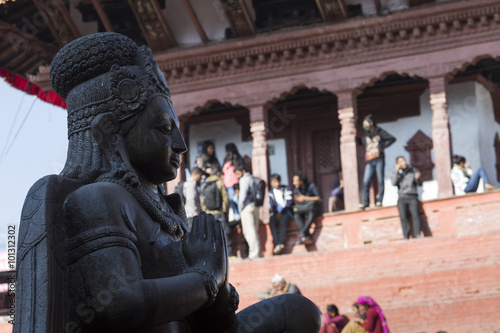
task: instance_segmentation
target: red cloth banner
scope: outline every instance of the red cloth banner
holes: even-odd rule
[[[39,98],[44,101],[63,108],[66,109],[66,101],[53,91],[45,92],[38,86],[28,81],[28,80],[10,72],[0,67],[0,77],[2,77],[12,86],[31,95],[35,95]]]

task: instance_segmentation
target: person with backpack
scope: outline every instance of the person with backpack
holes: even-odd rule
[[[243,236],[248,244],[249,248],[248,258],[251,260],[261,257],[260,242],[258,231],[259,227],[259,211],[255,201],[254,184],[254,178],[250,173],[246,171],[244,165],[240,165],[236,168],[235,172],[239,180],[239,197],[238,204],[240,213]]]
[[[234,257],[230,235],[232,231],[227,219],[227,215],[229,208],[229,201],[226,188],[220,176],[220,170],[216,166],[210,167],[211,174],[205,181],[201,188],[201,206],[202,210],[209,214],[211,214],[222,223],[224,234],[226,241],[227,252],[229,257]]]
[[[293,199],[291,190],[285,185],[281,185],[281,176],[278,174],[273,174],[270,178],[271,186],[269,190],[270,216],[270,220],[269,224],[273,238],[274,247],[273,250],[273,254],[278,255],[285,248],[284,241],[288,222],[293,218]],[[277,231],[277,222],[278,216],[280,221],[279,234]]]
[[[315,184],[307,182],[309,181],[305,173],[301,171],[296,171],[293,176],[294,194],[294,217],[300,229],[300,236],[297,244],[312,245],[314,242],[309,230],[312,223],[315,217],[321,215],[321,209],[320,205],[322,200],[320,191]]]
[[[176,189],[176,193],[182,189],[182,193],[181,198],[184,202],[184,206],[186,214],[188,221],[189,229],[191,230],[193,222],[194,217],[200,214],[202,210],[198,188],[203,175],[203,171],[199,168],[195,167],[191,172],[190,177],[182,184],[181,182]]]

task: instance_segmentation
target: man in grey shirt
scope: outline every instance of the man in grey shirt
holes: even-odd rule
[[[398,207],[404,238],[409,239],[411,229],[408,217],[408,210],[410,211],[413,223],[413,238],[420,238],[420,225],[419,210],[418,189],[417,187],[422,185],[420,172],[416,169],[409,166],[408,165],[404,157],[400,156],[396,160],[396,165],[395,167],[396,171],[392,177],[392,184],[398,187],[398,193],[399,197],[398,202]]]
[[[199,197],[198,187],[202,178],[203,172],[200,168],[196,167],[192,169],[191,174],[188,180],[184,184],[183,188],[183,192],[185,199],[185,210],[188,221],[190,231],[192,226],[194,216],[199,215],[201,212],[200,195]]]
[[[259,212],[258,208],[253,201],[253,194],[252,190],[253,180],[253,176],[245,170],[244,166],[237,166],[235,173],[239,179],[239,197],[238,206],[240,213],[241,223],[243,235],[248,244],[249,248],[248,258],[252,260],[261,257],[260,248],[260,241],[258,232],[259,226]]]

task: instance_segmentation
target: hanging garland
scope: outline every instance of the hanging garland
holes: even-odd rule
[[[38,86],[28,81],[28,80],[10,72],[0,67],[0,77],[1,77],[12,86],[31,95],[36,95],[40,99],[44,101],[63,108],[66,109],[66,101],[53,91],[45,92]]]

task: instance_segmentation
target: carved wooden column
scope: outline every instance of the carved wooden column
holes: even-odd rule
[[[355,105],[355,98],[352,90],[347,91],[335,92],[338,100],[338,114],[341,126],[340,147],[341,161],[344,183],[344,202],[346,210],[357,210],[360,201],[359,194],[358,169],[357,150],[356,133],[357,135],[356,126],[357,111]]]
[[[268,148],[265,117],[263,105],[250,107],[250,130],[253,138],[252,153],[252,172],[253,176],[263,179],[269,186],[269,167]],[[265,222],[269,221],[269,201],[267,197],[267,189],[266,191],[266,197],[263,205],[260,210],[260,219]]]
[[[433,113],[432,122],[432,132],[435,161],[436,177],[438,184],[438,197],[445,197],[453,195],[453,189],[450,176],[451,164],[451,144],[450,133],[449,116],[447,110],[447,84],[446,79],[443,75],[442,77],[429,78],[430,98],[430,102]]]

